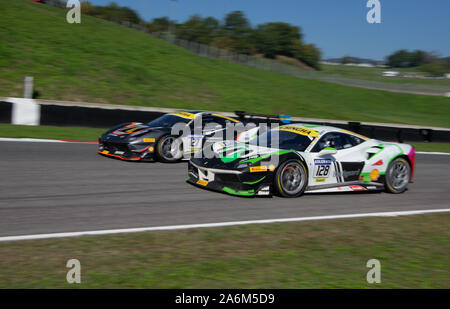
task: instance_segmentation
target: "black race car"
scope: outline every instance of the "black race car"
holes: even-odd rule
[[[98,153],[102,155],[129,161],[153,161],[156,159],[162,162],[176,162],[186,157],[186,154],[192,153],[202,148],[205,138],[210,134],[219,130],[224,130],[229,123],[240,123],[236,119],[221,115],[208,112],[190,111],[166,114],[146,124],[133,122],[119,125],[107,131],[100,137]],[[196,119],[201,119],[201,123],[200,134],[189,134],[185,136],[177,135],[172,134],[172,128],[177,125],[181,127],[186,126],[194,132],[194,124]],[[174,153],[174,146],[177,142],[179,151]],[[214,124],[213,128],[206,124]]]

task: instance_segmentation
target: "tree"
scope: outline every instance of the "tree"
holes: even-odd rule
[[[296,40],[300,41],[302,37],[299,27],[293,26],[283,22],[273,22],[259,25],[254,36],[255,45],[258,51],[264,54],[265,57],[273,58],[277,55],[294,56],[294,49],[293,42]]]
[[[249,22],[242,11],[235,11],[226,15],[224,28],[226,31],[228,35],[233,36],[238,35],[238,36],[245,32],[246,32],[251,28]]]
[[[143,22],[139,16],[137,12],[127,7],[120,7],[116,2],[112,2],[107,6],[94,6],[87,2],[83,2],[81,8],[83,13],[94,16],[100,18],[112,21],[129,22],[129,23],[138,24]]]
[[[300,52],[296,55],[296,58],[300,60],[306,64],[318,70],[320,70],[319,61],[320,63],[321,55],[321,51],[313,44],[306,44],[301,46]]]
[[[162,17],[160,18],[154,18],[151,22],[146,25],[148,30],[153,33],[156,32],[167,32],[171,24],[172,25],[175,23],[172,21],[170,21],[168,17]]]
[[[433,62],[433,58],[437,58],[433,56],[433,55],[421,50],[417,50],[413,52],[409,52],[408,50],[398,50],[392,54],[387,57],[387,61],[389,66],[394,67],[414,67]]]
[[[429,63],[422,66],[421,65],[421,70],[426,72],[430,74],[432,76],[442,76],[447,73],[449,72],[444,64],[445,63],[434,62],[436,63]]]
[[[352,62],[352,58],[349,56],[344,56],[341,61],[341,64],[348,64]]]
[[[215,47],[216,48],[232,51],[233,49],[234,42],[233,41],[230,37],[226,36],[221,36],[217,37],[212,41],[211,46]]]
[[[233,42],[233,51],[244,54],[252,54],[255,50],[251,40],[252,29],[249,22],[242,11],[235,11],[226,15],[225,19],[225,23],[223,29],[224,35],[229,37]]]
[[[203,44],[210,44],[220,30],[219,23],[216,19],[212,17],[208,17],[204,19],[197,15],[193,15],[184,23],[178,26],[177,33],[177,37],[185,40],[197,42]]]

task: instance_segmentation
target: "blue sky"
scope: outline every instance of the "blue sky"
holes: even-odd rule
[[[450,0],[380,0],[381,6],[381,24],[369,24],[366,20],[366,15],[369,9],[365,7],[368,0],[179,0],[175,3],[168,0],[114,0],[120,5],[133,8],[146,20],[150,20],[155,17],[169,16],[181,23],[195,13],[204,16],[213,16],[221,20],[228,13],[235,10],[243,11],[253,26],[270,21],[282,21],[301,27],[304,35],[304,41],[308,43],[314,43],[322,50],[324,58],[340,57],[348,55],[366,58],[381,59],[396,50],[403,48],[412,50],[419,49],[438,52],[441,56],[450,56]],[[90,0],[94,5],[107,5],[112,0]]]

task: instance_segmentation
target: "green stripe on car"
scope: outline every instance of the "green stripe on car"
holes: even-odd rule
[[[253,164],[264,159],[269,157],[273,155],[282,155],[287,153],[296,152],[293,150],[281,150],[279,151],[278,151],[263,155],[258,157],[243,161],[240,163],[249,163]]]
[[[237,191],[231,188],[227,187],[223,187],[223,189],[222,190],[227,193],[234,195],[247,196],[251,196],[255,195],[255,194],[254,190],[243,190]]]

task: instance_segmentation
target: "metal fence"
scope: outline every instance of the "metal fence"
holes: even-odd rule
[[[275,72],[299,78],[310,79],[349,86],[381,90],[419,94],[436,95],[446,96],[450,91],[450,87],[446,86],[432,85],[420,85],[408,83],[392,83],[348,78],[340,76],[328,75],[323,72],[303,69],[296,66],[283,63],[265,58],[245,55],[226,50],[221,49],[191,41],[182,40],[166,34],[156,33],[151,34],[190,51],[200,56],[208,57],[252,67],[263,70]]]
[[[147,33],[176,45],[200,56],[222,60],[263,70],[270,71],[291,76],[298,78],[317,80],[337,84],[355,87],[389,91],[394,92],[401,92],[417,94],[444,96],[449,96],[450,92],[450,87],[443,85],[429,85],[409,83],[393,83],[367,80],[347,78],[342,76],[330,75],[323,72],[303,69],[299,67],[260,57],[251,56],[213,47],[195,42],[178,39],[175,36],[168,33],[150,33],[145,25],[133,24],[129,22],[117,21],[111,21],[133,29]],[[47,0],[46,4],[56,7],[66,9],[58,0]]]

